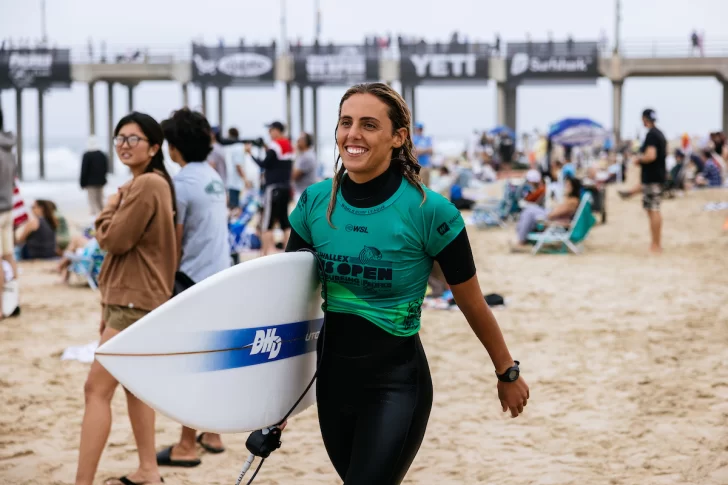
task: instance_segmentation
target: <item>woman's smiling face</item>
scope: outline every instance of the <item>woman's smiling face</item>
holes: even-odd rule
[[[388,106],[372,94],[355,94],[348,98],[342,105],[336,132],[337,143],[343,164],[352,180],[357,183],[362,183],[374,178],[387,170],[391,161],[393,149],[401,147],[404,142],[406,134],[406,129],[399,130],[393,133],[392,123],[389,117]]]

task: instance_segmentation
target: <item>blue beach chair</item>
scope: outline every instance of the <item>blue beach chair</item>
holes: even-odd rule
[[[592,198],[590,193],[585,192],[580,199],[580,203],[572,220],[568,227],[553,225],[546,226],[543,232],[538,232],[530,233],[527,238],[529,242],[534,243],[533,254],[541,252],[552,252],[565,253],[572,252],[576,254],[583,252],[583,242],[587,237],[590,230],[596,222],[591,210]],[[545,245],[550,247],[555,245],[557,247],[547,251],[544,247]]]

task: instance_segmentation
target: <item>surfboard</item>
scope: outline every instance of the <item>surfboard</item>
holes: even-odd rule
[[[267,256],[239,264],[206,279],[168,301],[98,348],[95,357],[124,387],[155,410],[186,426],[203,431],[226,433],[251,431],[277,424],[301,396],[314,374],[316,366],[316,346],[323,321],[317,264],[313,255],[302,251]],[[291,415],[298,414],[316,401],[313,385]]]

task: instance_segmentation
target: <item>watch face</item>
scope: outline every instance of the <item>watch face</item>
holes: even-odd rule
[[[518,371],[514,369],[513,369],[509,372],[508,377],[511,380],[515,380],[518,376]]]

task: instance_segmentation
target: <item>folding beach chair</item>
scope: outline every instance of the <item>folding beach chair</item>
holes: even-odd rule
[[[95,238],[90,240],[79,253],[73,253],[67,252],[64,256],[70,260],[69,272],[86,279],[90,287],[95,290],[98,289],[98,279],[106,252],[101,250]]]
[[[476,227],[481,228],[498,225],[502,228],[506,227],[505,221],[514,217],[521,211],[519,204],[520,196],[522,192],[521,187],[507,181],[504,188],[504,196],[500,199],[490,199],[480,203],[473,207],[473,217]]]
[[[583,242],[586,238],[591,228],[596,222],[591,210],[592,198],[590,193],[585,192],[580,199],[580,203],[574,216],[569,226],[565,227],[557,225],[548,225],[543,232],[530,233],[526,239],[530,242],[535,243],[532,253],[536,254],[543,250],[545,253],[544,245],[558,245],[554,252],[568,253],[570,251],[577,255],[583,251]]]

